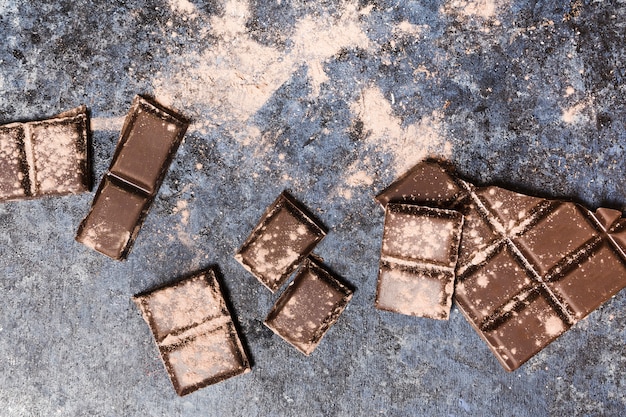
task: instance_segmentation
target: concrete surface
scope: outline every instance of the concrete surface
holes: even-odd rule
[[[623,415],[626,408],[626,292],[620,293],[514,373],[506,373],[456,308],[448,323],[379,312],[373,306],[383,215],[371,197],[426,154],[449,158],[463,174],[479,182],[494,182],[546,196],[573,198],[590,206],[605,205],[625,209],[626,84],[626,1],[592,1],[453,0],[443,1],[136,0],[101,2],[93,0],[24,1],[0,0],[0,123],[46,117],[84,103],[90,108],[93,125],[94,175],[98,182],[110,162],[121,124],[135,93],[149,94],[194,120],[126,263],[113,261],[74,242],[75,229],[88,210],[93,194],[0,204],[0,416],[460,416]],[[268,205],[286,188],[321,219],[331,232],[315,251],[357,291],[347,310],[308,359],[261,325],[275,298],[231,257]],[[147,328],[129,297],[211,264],[217,264],[254,364],[253,371],[179,399],[174,393]]]

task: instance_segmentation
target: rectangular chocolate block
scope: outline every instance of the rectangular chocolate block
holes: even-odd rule
[[[147,293],[135,296],[133,300],[140,310],[152,333],[173,386],[178,395],[183,396],[201,388],[250,371],[250,363],[244,350],[220,288],[214,270],[210,269],[191,276],[173,284]]]
[[[22,123],[12,123],[0,127],[0,201],[35,198],[50,195],[60,195],[75,194],[90,190],[91,183],[88,124],[88,116],[86,106],[81,106],[46,120]]]
[[[506,370],[516,369],[560,335],[626,286],[626,220],[619,211],[602,208],[593,212],[578,204],[529,196],[493,186],[477,187],[457,177],[450,168],[427,160],[411,170],[418,175],[404,176],[376,197],[383,206],[389,201],[424,204],[429,202],[438,188],[442,197],[433,204],[461,211],[465,216],[459,253],[455,299],[461,311],[486,342]]]
[[[314,248],[326,234],[324,227],[303,207],[284,191],[265,212],[257,225],[235,255],[236,259],[264,285],[274,293],[289,277],[307,255],[311,253]]]
[[[463,216],[459,212],[407,204],[387,203],[386,208],[376,299],[375,304],[376,308],[403,314],[437,319],[448,320],[451,308],[458,249],[463,221]]]
[[[94,199],[90,211],[79,227],[76,240],[97,251],[117,260],[126,258],[172,161],[188,126],[188,121],[178,114],[138,95],[134,100],[121,132],[121,136],[115,151],[111,166],[101,182]]]
[[[352,290],[340,282],[333,274],[317,261],[311,257],[307,257],[293,280],[275,303],[265,321],[265,325],[290,344],[307,356],[312,353],[328,330],[337,320],[346,307],[352,296]]]

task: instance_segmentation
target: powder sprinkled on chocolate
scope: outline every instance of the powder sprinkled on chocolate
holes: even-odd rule
[[[388,203],[386,208],[377,291],[375,306],[379,309],[403,314],[440,319],[448,319],[451,308],[458,248],[461,236],[463,217],[461,213],[453,211],[406,204]]]
[[[88,133],[89,122],[86,107],[81,106],[46,120],[0,126],[0,162],[3,168],[0,178],[0,200],[6,200],[41,197],[47,195],[59,195],[76,194],[88,191],[91,185]]]
[[[338,319],[352,296],[352,291],[331,274],[328,270],[312,257],[307,257],[293,280],[276,302],[265,320],[265,324],[277,334],[304,354],[308,356],[314,351],[328,330]]]
[[[206,386],[249,371],[250,365],[225,302],[213,268],[191,276],[173,284],[147,293],[135,296],[133,299],[151,330],[172,383],[178,395],[184,395]]]
[[[235,255],[235,259],[239,262],[249,271],[264,285],[273,292],[283,284],[306,256],[310,253],[326,234],[324,227],[303,207],[284,191],[265,212],[257,225]]]

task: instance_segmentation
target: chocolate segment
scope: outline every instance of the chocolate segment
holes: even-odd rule
[[[453,198],[445,198],[435,204],[461,211],[465,217],[456,271],[457,279],[455,299],[461,311],[487,343],[505,369],[512,370],[516,369],[573,325],[626,286],[626,242],[625,238],[626,222],[619,211],[602,208],[593,212],[575,203],[536,198],[497,187],[477,187],[456,177],[448,168],[440,167],[446,174],[443,184],[434,162],[421,163],[422,169],[413,169],[425,175],[402,178],[398,184],[382,192],[377,198],[381,204],[406,198],[408,202],[424,202],[426,198],[422,189],[442,188],[442,195],[450,189],[461,189]],[[397,193],[399,186],[407,190],[402,194]]]
[[[331,274],[332,273],[312,258],[308,257],[304,262],[293,280],[276,302],[266,319],[265,323],[270,329],[305,355],[310,355],[318,345],[327,331],[338,319],[352,296],[352,291]]]
[[[105,176],[99,186],[89,214],[83,221],[77,239],[85,245],[114,259],[125,258],[140,228],[141,223],[146,214],[151,202],[151,198],[113,176]]]
[[[128,254],[188,126],[188,121],[181,116],[141,96],[137,96],[125,121],[121,136],[115,151],[111,167],[102,180],[92,204],[90,211],[79,227],[76,240],[114,259],[125,259]]]
[[[0,171],[0,200],[10,200],[14,199],[25,198],[30,195],[30,188],[28,163],[26,157],[24,143],[24,127],[20,124],[11,124],[13,125],[0,126],[0,165],[2,168]]]
[[[23,123],[16,123],[0,126],[0,201],[33,198],[49,195],[60,195],[75,194],[87,191],[91,188],[91,180],[89,163],[88,118],[86,107],[82,106],[46,120]]]
[[[150,328],[173,386],[178,395],[184,395],[206,386],[249,371],[250,365],[240,340],[216,278],[214,270],[210,269],[173,284],[133,298]]]
[[[314,248],[326,234],[324,227],[316,220],[287,193],[283,192],[266,211],[257,225],[235,255],[236,259],[264,285],[273,292],[285,282],[302,261]]]
[[[454,211],[406,204],[388,203],[386,208],[377,291],[375,306],[380,309],[410,315],[439,319],[448,319],[451,308],[458,249],[463,221],[462,213]]]

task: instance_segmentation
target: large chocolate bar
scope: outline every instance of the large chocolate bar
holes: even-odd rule
[[[13,123],[0,126],[0,201],[35,198],[50,195],[60,195],[75,194],[87,191],[91,188],[90,153],[87,110],[84,105],[46,120],[22,123]]]
[[[404,314],[445,320],[449,318],[453,293],[458,249],[463,221],[463,215],[456,211],[425,207],[410,204],[388,203],[386,208],[375,306],[379,309]]]
[[[141,96],[137,96],[125,121],[117,147],[109,170],[101,181],[89,213],[78,228],[76,240],[114,259],[122,259],[126,258],[188,126],[188,121],[180,115]]]
[[[235,255],[236,259],[264,285],[274,293],[289,277],[303,260],[323,238],[326,234],[324,227],[297,202],[284,191],[266,211],[257,225]]]
[[[329,271],[320,263],[312,257],[307,257],[293,280],[279,298],[266,318],[265,323],[270,329],[305,355],[310,355],[319,344],[324,335],[337,320],[346,307],[352,296],[352,290],[343,284]]]
[[[206,386],[249,371],[250,363],[244,350],[215,275],[214,270],[210,269],[168,286],[135,296],[133,299],[151,330],[168,374],[177,394],[182,396]]]
[[[389,202],[427,204],[459,210],[465,216],[459,253],[455,299],[461,311],[487,343],[506,370],[514,370],[579,321],[626,286],[626,220],[619,211],[602,208],[593,212],[576,203],[538,198],[492,186],[478,187],[457,177],[450,168],[430,161],[419,164],[376,197],[383,206]]]

